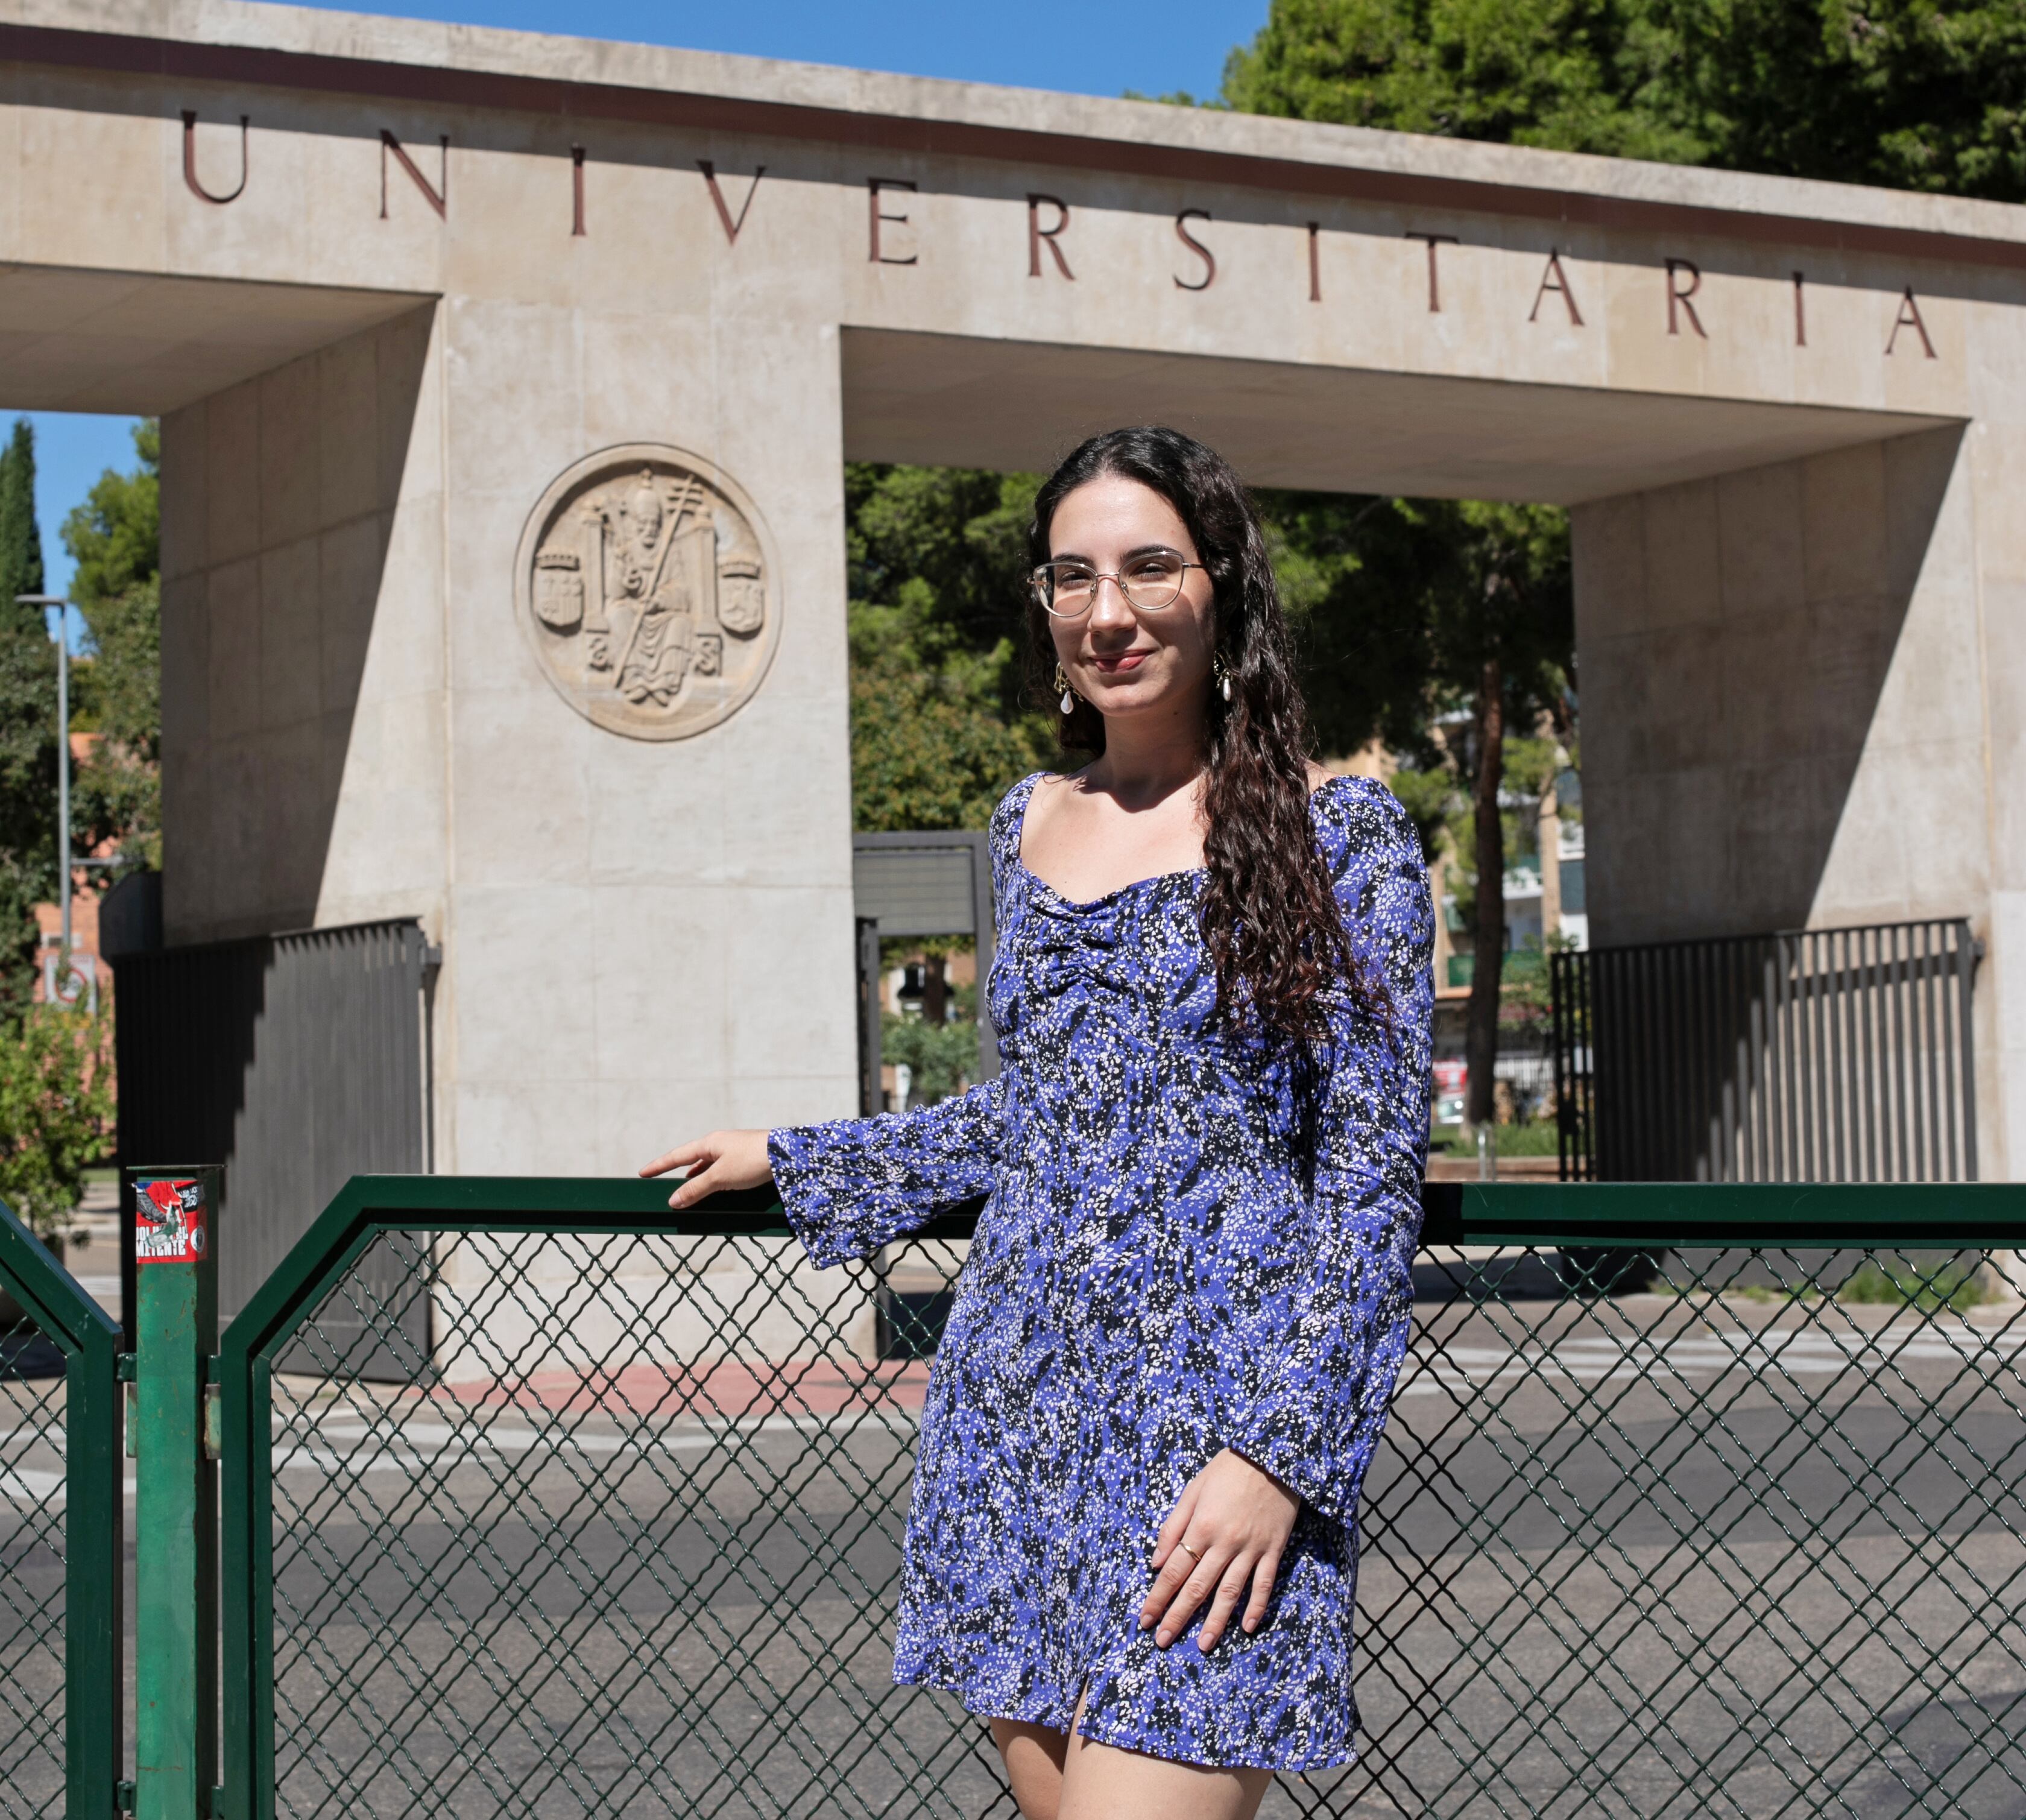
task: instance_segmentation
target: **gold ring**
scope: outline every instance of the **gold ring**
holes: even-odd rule
[[[1178,1546],[1190,1553],[1193,1560],[1199,1563],[1201,1557],[1201,1552],[1184,1541],[1179,1541]]]

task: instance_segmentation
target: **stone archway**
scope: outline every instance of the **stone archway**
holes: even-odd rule
[[[2026,1070],[2002,1033],[2026,891],[2013,807],[2026,668],[2017,661],[2026,551],[2003,485],[2026,446],[2025,216],[2002,208],[1114,103],[306,12],[24,0],[1,28],[0,141],[17,201],[0,228],[0,372],[17,402],[164,411],[164,761],[169,939],[414,915],[445,951],[435,1056],[440,1166],[540,1173],[623,1169],[677,1127],[847,1111],[856,1101],[840,476],[845,454],[1034,466],[1096,423],[1158,414],[1217,440],[1262,483],[1554,499],[1575,507],[1594,918],[1602,939],[1894,915],[1969,915],[1990,949],[1979,1026],[1987,1176],[2026,1155]],[[650,654],[557,675],[534,628],[604,602],[608,636]],[[670,449],[639,500],[570,492],[601,451]],[[583,709],[606,679],[687,720],[683,737],[640,739]],[[543,501],[593,513],[621,589],[591,585],[591,543],[524,535]],[[726,681],[754,634],[778,641],[749,689]]]

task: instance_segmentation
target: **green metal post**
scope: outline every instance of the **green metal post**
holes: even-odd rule
[[[217,1339],[215,1243],[223,1171],[197,1169],[134,1170],[137,1278],[136,1696],[136,1820],[203,1820],[212,1812],[216,1763],[216,1476],[206,1443],[207,1375]]]

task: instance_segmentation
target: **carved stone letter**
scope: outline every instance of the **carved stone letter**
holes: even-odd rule
[[[194,110],[182,110],[182,171],[186,186],[195,196],[209,203],[223,205],[235,201],[245,189],[249,166],[248,139],[249,116],[240,116],[241,134],[241,175],[238,183],[230,192],[221,195],[212,193],[203,186],[196,169],[195,137],[198,116]]]
[[[388,218],[387,157],[390,151],[440,219],[447,219],[448,134],[440,135],[440,188],[431,186],[393,133],[383,128],[381,134],[381,142],[380,219]]]
[[[1551,249],[1528,320],[1530,323],[1536,320],[1542,302],[1550,292],[1558,293],[1563,298],[1571,326],[1583,326],[1583,320],[1559,259],[1558,249]]]
[[[1893,353],[1898,334],[1902,328],[1911,326],[1918,336],[1927,359],[1936,359],[1936,352],[1924,322],[1911,286],[1904,289],[1884,352],[1888,356]]]
[[[915,190],[917,185],[912,180],[873,177],[867,179],[869,204],[869,260],[876,264],[912,265],[917,263],[918,256],[912,253],[901,257],[882,252],[881,223],[905,224],[909,219],[908,214],[882,211],[881,204],[882,190]]]
[[[1074,281],[1074,277],[1057,238],[1067,227],[1071,214],[1067,204],[1056,197],[1032,192],[1027,195],[1030,259],[1030,276],[1037,278],[1042,276],[1041,252],[1044,245],[1052,256],[1057,271],[1065,279]],[[1044,204],[1058,212],[1054,225],[1046,228],[1041,227],[1040,209]]]
[[[1669,256],[1665,261],[1667,293],[1667,332],[1671,336],[1678,334],[1678,317],[1684,313],[1698,338],[1708,338],[1692,300],[1699,289],[1702,278],[1699,267],[1691,260]],[[1690,279],[1685,289],[1677,283],[1678,274],[1685,271]]]
[[[1199,281],[1189,282],[1176,274],[1173,281],[1177,288],[1194,291],[1206,290],[1216,279],[1217,262],[1210,250],[1192,235],[1185,224],[1192,218],[1207,222],[1211,219],[1209,211],[1198,208],[1182,210],[1176,217],[1175,230],[1179,239],[1203,262],[1204,271]]]
[[[1457,236],[1451,234],[1422,233],[1409,230],[1405,237],[1422,240],[1427,245],[1428,312],[1440,313],[1437,248],[1441,244],[1461,244]]]
[[[729,245],[734,245],[744,224],[765,168],[763,164],[757,166],[746,195],[735,218],[732,216],[717,181],[713,161],[707,160],[697,160]]]

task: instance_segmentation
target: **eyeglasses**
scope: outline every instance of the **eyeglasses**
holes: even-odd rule
[[[1078,617],[1092,608],[1103,580],[1114,580],[1129,605],[1136,610],[1157,611],[1171,606],[1180,597],[1185,570],[1205,566],[1188,562],[1172,553],[1150,552],[1129,561],[1121,573],[1106,574],[1077,562],[1053,562],[1037,566],[1031,573],[1031,583],[1039,603],[1052,615],[1062,617]]]

